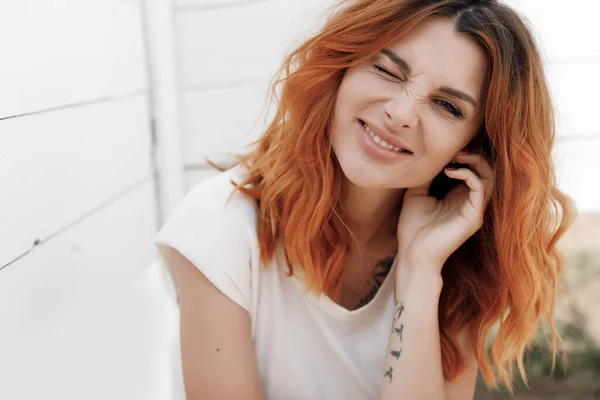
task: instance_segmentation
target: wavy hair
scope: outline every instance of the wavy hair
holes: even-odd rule
[[[341,290],[341,279],[353,238],[341,208],[343,174],[333,152],[328,133],[338,89],[347,69],[371,59],[393,41],[399,39],[425,18],[432,15],[443,15],[453,19],[457,31],[467,36],[484,49],[489,61],[488,91],[484,118],[479,135],[481,150],[495,167],[493,197],[485,212],[484,226],[448,259],[442,271],[444,281],[453,283],[443,287],[439,304],[439,321],[444,377],[448,380],[454,380],[465,368],[464,357],[458,347],[457,333],[466,327],[483,377],[488,387],[497,387],[500,379],[511,392],[515,363],[526,384],[528,380],[523,360],[525,351],[530,347],[541,323],[547,322],[550,328],[553,359],[555,363],[560,336],[554,326],[553,314],[556,294],[563,263],[556,244],[572,221],[575,213],[571,199],[557,189],[551,154],[555,137],[554,114],[540,54],[525,20],[510,8],[494,0],[342,0],[319,32],[289,53],[271,84],[271,97],[277,111],[253,150],[238,156],[237,163],[245,166],[250,172],[245,180],[233,184],[237,190],[257,200],[260,212],[258,232],[261,258],[268,266],[278,245],[282,242],[290,277],[294,272],[294,264],[302,267],[308,289],[334,296]],[[430,191],[442,197],[449,188],[438,179]],[[493,335],[491,350],[486,346]]]

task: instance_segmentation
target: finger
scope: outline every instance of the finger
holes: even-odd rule
[[[493,183],[492,181],[494,174],[494,170],[485,157],[478,153],[470,153],[460,152],[456,158],[457,162],[469,165],[477,174],[482,180],[485,186],[485,196],[486,204],[488,203],[491,197]]]
[[[471,170],[467,168],[462,168],[456,169],[444,168],[444,173],[451,178],[463,180],[470,190],[469,197],[472,204],[476,209],[483,209],[483,207],[486,203],[486,187],[480,178]]]
[[[463,164],[467,164],[473,167],[473,168],[482,179],[487,180],[492,179],[493,175],[493,169],[491,166],[483,156],[477,153],[459,153],[455,158],[456,161]]]

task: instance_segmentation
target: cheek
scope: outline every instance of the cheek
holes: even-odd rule
[[[428,124],[423,135],[424,155],[430,164],[440,168],[443,168],[449,160],[453,159],[457,153],[461,151],[466,144],[466,137],[465,133],[439,116],[437,122]]]
[[[439,115],[435,115],[433,110],[423,123],[423,139],[426,152],[430,153],[443,154],[451,152],[456,148],[459,147],[462,142],[464,135],[449,121]]]
[[[339,89],[334,108],[334,121],[341,121],[349,117],[353,107],[352,104],[353,94],[348,85],[342,86]]]
[[[382,81],[366,71],[358,70],[346,73],[339,87],[336,102],[336,109],[338,104],[343,109],[348,111],[357,110],[365,107],[383,97],[389,92],[389,87]]]

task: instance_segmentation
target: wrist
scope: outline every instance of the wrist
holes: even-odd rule
[[[398,254],[396,261],[399,268],[410,269],[410,270],[420,268],[426,269],[433,272],[436,272],[440,275],[445,262],[435,259],[431,257],[425,252],[406,252],[403,254]]]
[[[435,312],[438,306],[439,300],[443,287],[443,280],[440,272],[431,267],[421,266],[416,267],[406,263],[401,262],[397,267],[395,278],[395,297],[400,300],[413,299],[419,299],[419,309],[424,313]]]
[[[418,236],[409,242],[405,241],[405,246],[399,245],[399,249],[403,249],[397,255],[402,261],[411,265],[418,266],[422,265],[433,266],[433,267],[438,266],[440,271],[448,257],[438,251],[442,248],[434,248],[423,239]]]
[[[426,257],[401,257],[396,260],[397,265],[396,278],[403,281],[415,279],[422,280],[428,280],[435,284],[437,283],[441,286],[443,283],[441,272],[443,264],[432,261]]]

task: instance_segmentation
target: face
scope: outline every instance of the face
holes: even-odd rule
[[[358,186],[368,188],[405,188],[419,186],[431,181],[474,137],[483,120],[483,106],[485,102],[487,58],[483,50],[467,37],[456,32],[453,21],[446,17],[432,16],[418,24],[408,35],[393,43],[381,52],[376,59],[348,69],[339,88],[332,122],[329,131],[334,152],[347,179]]]

